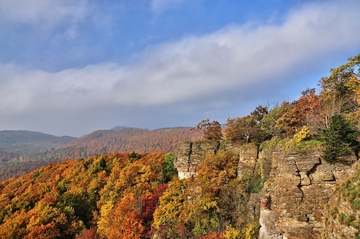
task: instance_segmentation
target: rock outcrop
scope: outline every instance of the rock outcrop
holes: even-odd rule
[[[339,223],[339,220],[327,219],[336,208],[338,214],[342,213],[351,215],[349,203],[345,203],[340,197],[335,195],[335,189],[355,171],[352,166],[356,161],[356,157],[343,158],[340,163],[329,163],[321,159],[321,151],[311,150],[305,153],[301,153],[293,151],[284,151],[279,148],[272,149],[266,148],[259,153],[256,145],[249,144],[240,146],[227,141],[196,141],[182,144],[176,154],[175,164],[180,179],[189,178],[196,174],[197,168],[201,165],[207,154],[215,154],[220,150],[225,150],[239,156],[238,177],[244,177],[252,175],[260,175],[265,184],[259,195],[255,193],[251,195],[247,206],[252,213],[248,214],[254,219],[260,216],[259,221],[260,225],[259,238],[265,239],[342,238],[351,238],[359,232],[352,227]],[[325,211],[326,204],[332,210]],[[353,216],[360,218],[359,213]],[[360,209],[360,197],[359,204]]]
[[[222,141],[214,141],[216,140],[210,141],[202,141],[186,142],[181,145],[175,155],[174,165],[178,172],[178,176],[180,179],[189,178],[196,174],[197,169],[205,158],[206,153],[211,153],[216,154],[220,148],[232,149],[233,148],[231,144],[227,144]]]
[[[240,147],[239,148],[239,159],[238,168],[237,173],[238,171],[238,177],[246,176],[249,175],[253,174],[256,165],[258,160],[258,147],[252,144],[247,144],[249,145],[244,145]]]
[[[271,200],[269,196],[265,196],[260,199],[260,204],[261,216],[259,220],[259,222],[261,226],[259,233],[259,239],[270,239],[268,238],[275,239],[283,239],[285,238],[282,234],[278,232],[276,227],[275,226],[275,222],[277,218],[276,212],[270,209],[271,202],[270,200]]]
[[[225,150],[233,154],[238,155],[239,159],[238,169],[237,172],[239,177],[240,177],[246,174],[248,175],[252,174],[257,166],[262,167],[258,165],[258,149],[257,145],[249,144],[241,146],[237,144],[230,141],[202,140],[204,141],[196,141],[183,143],[179,148],[175,155],[174,165],[178,172],[179,179],[189,178],[196,174],[197,169],[201,164],[204,160],[207,154],[216,154],[220,150]]]
[[[324,218],[324,207],[334,192],[335,186],[349,176],[353,171],[351,164],[355,162],[356,158],[350,158],[341,163],[335,164],[331,164],[321,160],[319,151],[308,152],[304,155],[294,152],[284,152],[279,149],[275,149],[272,154],[272,162],[270,176],[261,192],[262,200],[268,200],[266,206],[263,206],[260,211],[260,238],[319,238],[324,229],[322,222]]]

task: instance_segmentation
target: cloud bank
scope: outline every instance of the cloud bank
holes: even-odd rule
[[[64,22],[76,22],[81,20],[85,18],[89,11],[89,7],[86,0],[81,0],[74,1],[68,0],[33,0],[29,1],[25,0],[14,0],[10,1],[6,0],[0,0],[0,12],[1,17],[4,21],[8,21],[14,23],[23,24],[36,27],[45,28],[51,28]]]
[[[217,107],[229,104],[235,100],[250,98],[254,101],[265,100],[266,95],[255,93],[260,91],[269,95],[284,85],[290,85],[294,80],[306,76],[307,72],[313,70],[333,55],[343,52],[351,52],[355,49],[359,49],[360,35],[359,1],[330,1],[323,3],[307,4],[293,10],[281,24],[271,24],[249,23],[242,25],[232,25],[202,37],[186,37],[177,41],[150,47],[129,63],[121,65],[114,62],[90,65],[80,69],[69,69],[58,72],[49,72],[27,68],[11,63],[0,63],[0,114],[9,116],[22,115],[32,112],[84,112],[104,108],[150,107],[179,105],[190,101],[199,105],[214,96],[218,96]],[[82,17],[86,14],[81,3],[78,8],[68,11],[65,5],[50,14],[56,15],[51,24],[55,24],[68,16]],[[37,9],[18,18],[17,21],[38,22],[48,15],[39,17]],[[7,18],[16,18],[16,14],[10,11]],[[44,9],[48,9],[48,4],[39,0]],[[160,1],[153,1],[153,5],[160,4]],[[265,90],[259,90],[262,86]]]

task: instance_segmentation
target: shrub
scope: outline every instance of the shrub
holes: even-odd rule
[[[300,142],[307,139],[310,139],[313,134],[310,129],[306,126],[303,126],[302,129],[293,136],[295,141],[299,143]]]

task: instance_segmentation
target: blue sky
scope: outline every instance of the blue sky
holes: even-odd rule
[[[330,68],[334,68],[360,52],[360,20],[358,13],[360,0],[326,0],[322,1],[280,0],[249,1],[227,0],[125,0],[121,1],[53,0],[0,0],[0,130],[32,130],[59,135],[81,136],[98,129],[108,129],[118,125],[124,125],[150,129],[175,126],[194,126],[203,119],[209,118],[224,123],[228,117],[238,117],[246,115],[257,106],[297,99],[302,91],[309,87],[316,87],[320,78],[328,75]]]

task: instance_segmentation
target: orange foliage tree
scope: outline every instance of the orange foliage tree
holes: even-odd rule
[[[300,130],[304,126],[308,126],[314,133],[318,133],[324,128],[321,121],[321,114],[322,110],[320,104],[319,96],[315,93],[315,89],[307,89],[301,93],[302,95],[299,99],[291,103],[284,102],[281,107],[282,111],[282,115],[277,121],[276,127],[279,128],[284,129],[287,135],[292,134]]]
[[[122,198],[121,200],[115,207],[109,215],[110,218],[108,227],[109,233],[108,238],[110,239],[125,238],[129,238],[140,239],[144,231],[144,227],[141,222],[140,213],[141,213],[140,200],[136,199],[134,194],[129,194]]]

